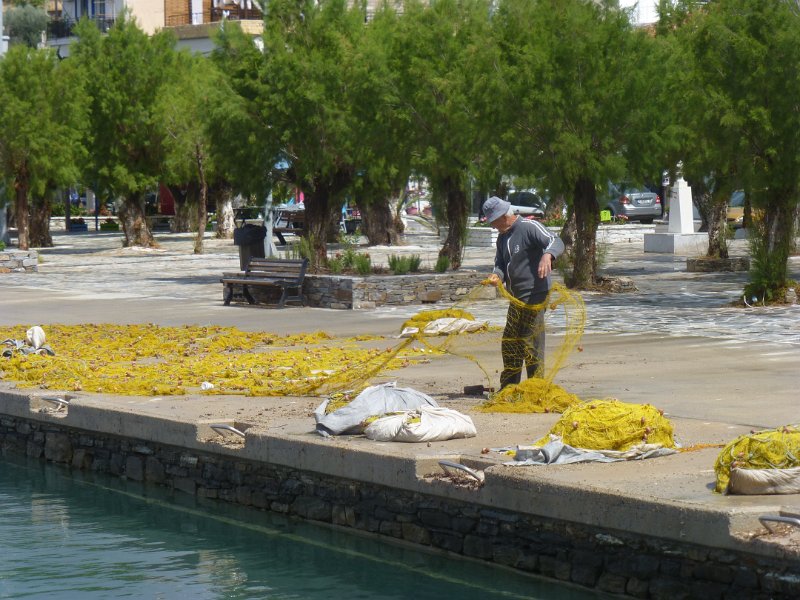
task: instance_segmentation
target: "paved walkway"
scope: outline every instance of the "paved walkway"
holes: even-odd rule
[[[614,396],[629,402],[649,402],[665,410],[675,423],[678,436],[685,445],[723,443],[750,429],[797,422],[797,388],[800,383],[800,307],[737,309],[728,305],[741,294],[746,274],[692,274],[685,271],[685,257],[643,254],[641,242],[612,244],[603,272],[631,277],[640,291],[626,295],[585,294],[588,321],[582,348],[559,374],[558,383],[585,398]],[[278,332],[324,329],[334,334],[397,334],[400,323],[420,307],[387,307],[365,311],[337,311],[309,308],[268,309],[222,305],[221,272],[238,269],[238,256],[232,242],[206,238],[207,254],[193,256],[191,235],[157,234],[160,250],[122,249],[119,234],[55,234],[56,248],[41,250],[40,273],[0,275],[0,325],[94,322],[180,324],[215,324]],[[758,528],[756,516],[788,504],[800,504],[797,496],[738,498],[711,494],[713,463],[718,449],[710,449],[634,464],[527,469],[521,477],[587,490],[599,490],[648,503],[678,504],[701,512],[692,523],[701,529],[685,535],[686,522],[673,534],[703,542],[705,511],[716,511],[732,529]],[[475,415],[481,437],[438,444],[431,448],[373,444],[360,439],[348,442],[377,453],[418,455],[450,453],[480,459],[482,446],[527,444],[546,432],[554,416]],[[407,382],[424,391],[454,396],[466,385],[481,382],[479,371],[448,361],[409,372]],[[399,251],[421,254],[426,265],[436,260],[436,238],[418,230],[409,234],[406,247],[369,249],[374,259]],[[189,400],[155,401],[120,399],[118,404],[150,414],[185,415]],[[306,401],[296,415],[282,424],[281,432],[307,437],[311,424],[305,409],[314,402]],[[468,248],[464,267],[490,271],[493,249]],[[244,420],[250,411],[266,412],[275,400],[258,403],[225,399],[225,407]],[[498,301],[471,307],[478,317],[501,323],[506,310]],[[587,506],[581,519],[603,520],[603,508]],[[499,349],[484,348],[485,358],[499,368]],[[800,258],[791,259],[792,276],[800,280]],[[736,241],[731,253],[746,254],[744,242]],[[552,337],[559,335],[557,314],[552,316]],[[665,525],[653,520],[654,535]]]

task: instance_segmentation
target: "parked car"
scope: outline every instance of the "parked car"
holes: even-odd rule
[[[644,224],[651,224],[655,218],[660,218],[662,214],[662,204],[660,196],[645,187],[626,183],[617,184],[609,183],[608,199],[604,208],[610,211],[613,217],[622,217],[631,221],[638,221]]]
[[[519,191],[510,191],[506,199],[512,206],[513,213],[523,216],[531,216],[537,219],[544,219],[546,208],[546,201],[538,194],[530,190],[521,190]]]
[[[731,196],[728,203],[727,212],[727,222],[735,228],[742,228],[744,215],[745,194],[743,190],[736,190]]]

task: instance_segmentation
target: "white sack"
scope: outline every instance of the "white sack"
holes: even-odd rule
[[[329,414],[324,414],[330,400],[326,399],[313,413],[317,424],[316,431],[322,435],[335,435],[351,433],[362,433],[362,424],[367,418],[394,412],[412,410],[424,405],[435,407],[439,406],[430,396],[413,389],[396,387],[396,383],[392,382],[384,384],[368,387],[349,403],[341,408]]]
[[[741,469],[735,468],[730,470],[730,478],[727,493],[731,494],[752,495],[783,494],[795,494],[800,493],[800,467],[784,469]]]
[[[45,344],[46,338],[44,330],[39,326],[35,326],[27,330],[26,334],[26,338],[28,342],[34,349],[38,350]]]
[[[367,438],[378,441],[421,442],[440,441],[473,437],[478,434],[471,418],[452,409],[441,407],[422,406],[413,411],[407,411],[379,418],[365,428],[364,433]],[[408,422],[418,417],[419,422]]]

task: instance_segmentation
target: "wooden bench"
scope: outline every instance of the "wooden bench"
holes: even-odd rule
[[[305,228],[305,211],[286,211],[284,210],[277,213],[273,228],[273,232],[278,238],[281,245],[287,245],[283,233],[292,233],[296,235],[301,235]]]
[[[299,301],[302,307],[304,303],[302,287],[305,274],[309,259],[291,260],[255,257],[250,259],[245,272],[236,276],[223,277],[221,281],[225,286],[224,305],[229,305],[233,297],[234,286],[241,285],[243,290],[243,295],[249,304],[255,304],[256,301],[248,288],[260,286],[271,287],[280,289],[281,294],[277,307],[282,308],[287,301]],[[292,290],[297,292],[290,296]]]

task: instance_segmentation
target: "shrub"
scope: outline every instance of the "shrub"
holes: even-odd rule
[[[341,254],[337,253],[333,258],[328,259],[328,268],[332,274],[336,274],[337,275],[342,273],[344,269],[343,258]]]
[[[371,261],[369,254],[364,253],[364,254],[359,253],[355,255],[354,260],[354,266],[357,273],[363,276],[368,275],[372,272],[372,268]]]
[[[409,256],[410,268],[410,272],[419,272],[421,265],[421,257],[417,254]]]
[[[5,244],[1,239],[0,241],[0,251],[6,250],[5,249]]]
[[[389,268],[394,275],[402,275],[408,273],[411,267],[411,262],[409,257],[390,255],[388,258]]]
[[[443,273],[447,271],[450,266],[450,262],[449,258],[445,255],[440,255],[437,259],[435,264],[434,269],[437,273]]]
[[[119,231],[120,228],[118,222],[111,220],[107,220],[102,222],[99,227],[101,231]]]
[[[343,269],[350,269],[354,268],[355,260],[357,253],[353,247],[348,246],[344,250],[342,257],[342,263]]]

